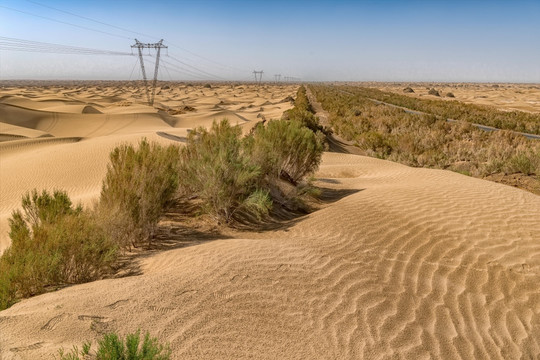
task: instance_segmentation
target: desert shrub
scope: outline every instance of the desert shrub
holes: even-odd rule
[[[446,92],[446,97],[456,98],[455,97],[455,96],[452,92],[448,92],[447,94]]]
[[[75,345],[72,350],[67,354],[62,348],[58,350],[60,360],[81,360],[85,359],[108,360],[167,360],[171,358],[171,351],[168,345],[160,344],[158,339],[150,336],[148,332],[145,334],[141,344],[140,331],[126,335],[123,340],[117,333],[106,334],[102,339],[98,341],[98,348],[95,353],[91,353],[91,342],[84,343],[80,351]]]
[[[268,213],[270,201],[268,196],[260,188],[261,180],[263,176],[260,167],[251,162],[249,156],[243,149],[241,137],[241,129],[237,126],[231,126],[228,121],[225,119],[219,122],[214,121],[210,130],[201,127],[191,132],[188,138],[186,146],[182,149],[179,173],[180,184],[182,193],[188,197],[198,197],[202,202],[202,209],[219,221],[230,222],[237,210],[242,209],[254,211],[258,214]]]
[[[271,120],[267,124],[257,127],[252,135],[245,140],[247,151],[250,155],[251,160],[262,170],[262,173],[272,179],[282,178],[290,181],[291,183],[296,184],[307,175],[313,173],[318,167],[320,163],[323,150],[324,136],[320,131],[316,134],[309,129],[303,126],[300,122],[293,120]]]
[[[357,143],[360,148],[367,150],[369,150],[371,154],[381,158],[386,158],[392,151],[392,147],[388,139],[388,137],[378,132],[371,131],[360,134],[357,140]]]
[[[203,86],[205,88],[210,88],[208,89],[212,88],[211,84],[208,83]]]
[[[178,175],[179,147],[175,145],[163,146],[143,139],[137,148],[130,144],[126,144],[116,147],[111,153],[106,176],[103,182],[98,209],[99,216],[109,234],[122,246],[135,245],[152,238],[158,221],[164,210],[171,200],[178,187]]]
[[[97,279],[109,271],[116,258],[116,247],[97,224],[91,215],[80,207],[74,207],[66,192],[56,191],[52,194],[44,191],[40,194],[35,190],[23,196],[22,203],[23,211],[16,210],[9,219],[11,246],[0,256],[0,309],[10,306],[18,299],[42,293],[50,286],[79,283]]]
[[[428,94],[431,95],[436,96],[440,96],[439,92],[433,88],[431,88],[430,90],[429,88]]]
[[[480,123],[483,118],[490,124],[508,128],[526,126],[532,129],[540,122],[537,114],[503,112],[486,107],[472,106],[455,101],[418,99],[398,94],[387,93],[374,89],[353,86],[333,87],[329,86],[311,85],[311,90],[329,114],[330,123],[338,133],[348,140],[353,141],[369,155],[403,163],[408,165],[448,169],[466,173],[479,178],[497,173],[521,173],[529,176],[540,173],[540,141],[532,140],[508,130],[488,132],[478,129],[469,122],[461,121],[450,123],[445,121],[445,117],[452,118],[475,119]],[[390,103],[425,112],[427,114],[418,114],[375,103],[372,99]],[[540,180],[537,175],[532,181]],[[358,110],[360,115],[354,116]]]
[[[294,107],[284,112],[282,119],[287,120],[294,120],[300,122],[304,126],[315,132],[324,130],[322,125],[320,125],[318,117],[316,116],[307,96],[307,91],[305,87],[301,86],[297,92],[297,96],[294,102]]]
[[[414,93],[414,91],[411,87],[407,87],[403,89],[403,92],[406,93]]]
[[[283,118],[285,120],[291,120],[300,122],[304,126],[314,132],[320,131],[324,130],[321,124],[320,126],[319,120],[312,112],[299,108],[295,107],[286,111]]]
[[[535,174],[535,166],[533,158],[529,155],[525,153],[518,153],[510,158],[505,168],[504,168],[506,173],[521,173],[526,175],[530,175]]]
[[[346,86],[346,91],[361,97],[374,99],[435,115],[439,117],[459,120],[497,127],[498,128],[531,133],[536,134],[540,134],[540,115],[535,113],[529,113],[521,111],[506,111],[498,110],[493,107],[475,104],[468,104],[457,101],[439,100],[432,98],[415,98],[410,96],[386,92],[381,91],[377,89],[354,86]]]

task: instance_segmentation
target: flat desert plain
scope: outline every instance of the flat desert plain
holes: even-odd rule
[[[109,279],[73,286],[25,300],[0,313],[0,359],[51,359],[59,347],[70,348],[114,330],[122,334],[142,329],[170,344],[175,359],[539,359],[540,351],[540,197],[523,190],[442,170],[422,169],[353,154],[326,152],[315,178],[322,192],[316,211],[303,216],[281,220],[264,231],[219,230],[211,236],[176,225],[160,235],[173,244],[169,249],[153,251],[137,258],[137,275]],[[7,217],[19,205],[21,194],[33,188],[65,188],[74,199],[88,205],[98,196],[110,149],[121,142],[136,142],[142,137],[162,142],[183,142],[189,129],[226,117],[248,130],[263,118],[277,118],[291,105],[287,97],[295,94],[295,86],[214,85],[210,88],[174,84],[157,90],[156,101],[163,110],[158,111],[143,104],[143,93],[128,85],[75,85],[3,88],[0,94],[1,180],[2,247],[8,246]]]

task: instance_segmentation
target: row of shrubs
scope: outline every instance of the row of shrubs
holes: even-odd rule
[[[73,205],[65,191],[39,192],[35,190],[22,198],[22,210],[15,211],[9,220],[11,245],[0,257],[0,310],[8,307],[21,298],[32,296],[63,285],[90,281],[101,278],[113,271],[119,255],[125,250],[149,244],[152,240],[163,212],[175,201],[193,201],[207,214],[219,223],[229,224],[238,219],[260,219],[267,215],[275,203],[291,209],[297,209],[302,195],[310,188],[306,177],[315,171],[320,164],[323,148],[323,136],[304,126],[303,113],[293,110],[288,120],[274,120],[259,124],[244,138],[240,126],[233,126],[226,120],[214,122],[210,129],[198,128],[191,132],[184,147],[176,145],[163,146],[143,140],[136,146],[126,144],[116,147],[112,152],[99,199],[91,209]]]
[[[405,95],[382,91],[377,89],[357,86],[342,86],[341,89],[361,97],[374,99],[415,110],[435,115],[444,119],[452,119],[490,126],[497,128],[540,135],[540,115],[536,114],[519,111],[501,111],[489,106],[473,104],[469,104],[454,100],[422,99]],[[431,89],[429,94],[438,95],[437,90]],[[447,97],[455,97],[450,92]]]
[[[507,130],[503,131],[487,132],[479,129],[466,122],[450,123],[433,115],[415,114],[382,104],[375,103],[368,98],[363,88],[356,91],[354,87],[349,87],[346,92],[332,86],[312,85],[311,89],[324,108],[330,115],[330,121],[335,131],[348,140],[353,141],[368,155],[398,162],[417,167],[428,167],[448,169],[478,177],[483,177],[496,173],[533,175],[532,180],[537,181],[540,189],[540,141],[531,140]]]

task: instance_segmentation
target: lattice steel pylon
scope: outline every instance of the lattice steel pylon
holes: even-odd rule
[[[253,72],[256,84],[259,85],[261,84],[262,80],[263,71],[256,71],[254,70]]]
[[[163,44],[163,38],[157,43],[142,43],[135,39],[135,44],[130,47],[133,48],[137,48],[145,87],[145,91],[149,105],[153,106],[155,94],[155,90],[157,81],[158,70],[159,66],[160,50],[163,48],[169,48]],[[151,94],[148,85],[148,81],[145,70],[143,57],[142,50],[145,48],[152,49],[157,49],[156,55],[155,68],[153,80],[152,85],[152,89]]]

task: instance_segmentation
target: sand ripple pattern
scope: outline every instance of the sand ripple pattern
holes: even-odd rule
[[[241,238],[222,239],[156,254],[141,261],[142,275],[101,281],[72,287],[26,300],[0,313],[0,353],[8,358],[16,352],[21,358],[46,359],[60,346],[67,348],[110,330],[126,332],[139,328],[150,331],[170,344],[177,359],[539,359],[540,352],[540,197],[517,189],[441,170],[415,169],[381,160],[353,155],[325,154],[319,174],[319,185],[326,188],[324,198],[331,201],[320,210],[290,223],[282,229],[263,233],[244,233]]]

